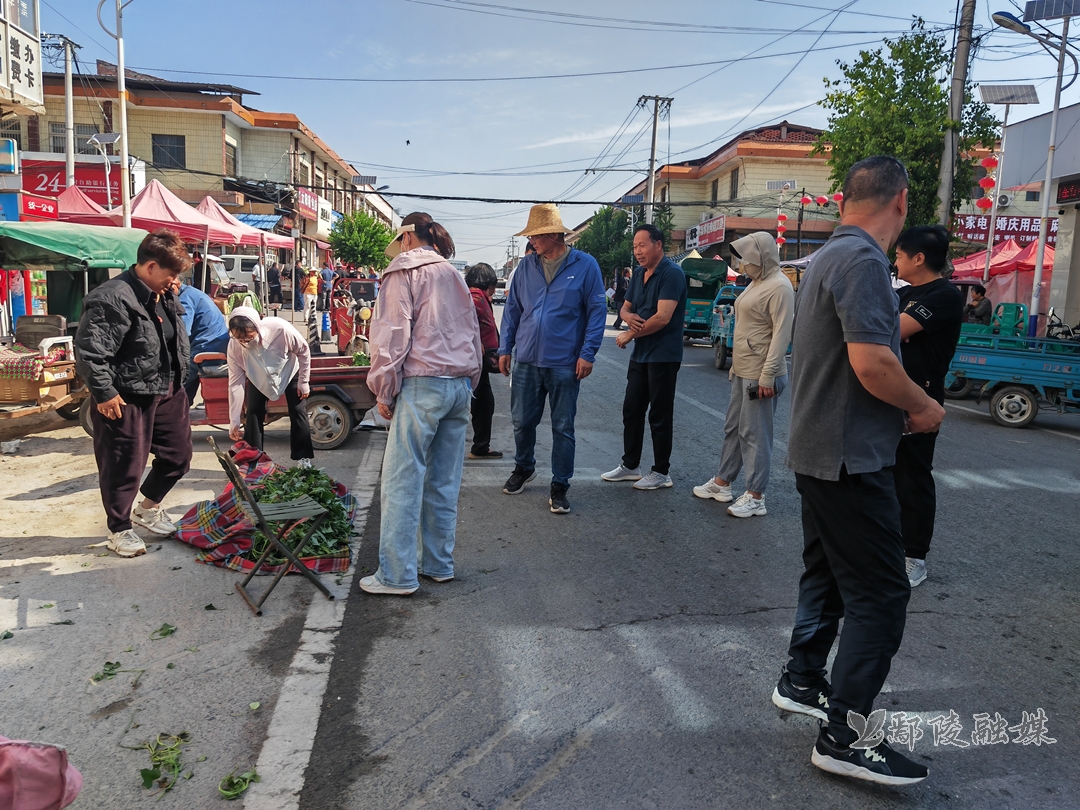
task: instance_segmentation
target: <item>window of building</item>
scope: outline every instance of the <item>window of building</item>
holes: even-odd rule
[[[74,127],[75,143],[75,153],[80,154],[96,154],[98,149],[94,146],[88,143],[88,139],[99,131],[96,124],[82,124],[76,123]],[[50,144],[50,152],[63,154],[66,152],[66,128],[64,122],[51,122],[49,126]]]
[[[667,203],[667,186],[661,187],[660,196],[660,203]]]
[[[186,169],[186,149],[185,136],[179,135],[151,134],[152,148],[152,160],[155,168],[162,169]]]
[[[734,200],[738,198],[739,188],[739,169],[735,167],[730,174],[729,199]]]
[[[710,205],[715,206],[718,200],[719,178],[713,180],[711,184],[710,195]]]
[[[1026,191],[1025,194],[1025,201],[1032,202],[1039,201],[1041,197],[1041,191]]]
[[[225,176],[234,178],[238,175],[237,158],[237,147],[233,144],[225,143]]]
[[[21,121],[18,117],[8,120],[0,121],[0,138],[9,138],[15,140],[19,150],[23,149]]]

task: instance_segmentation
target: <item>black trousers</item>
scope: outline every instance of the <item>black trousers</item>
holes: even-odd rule
[[[626,388],[623,407],[624,437],[624,448],[623,465],[629,469],[636,469],[640,464],[643,447],[646,411],[648,415],[654,454],[653,471],[667,475],[669,470],[673,431],[673,412],[677,376],[681,362],[639,363],[631,360],[628,367]]]
[[[492,420],[495,408],[495,401],[490,382],[490,372],[482,368],[479,384],[474,393],[471,416],[473,432],[473,439],[471,453],[480,455],[487,452],[490,448],[491,430]]]
[[[903,435],[897,449],[895,471],[896,491],[900,506],[901,527],[906,557],[925,559],[930,547],[934,529],[936,508],[936,485],[932,474],[937,432]]]
[[[90,414],[94,429],[93,446],[99,474],[99,485],[109,531],[113,533],[133,528],[130,517],[133,504],[139,491],[152,502],[160,503],[189,469],[192,456],[191,430],[188,415],[189,401],[183,388],[177,387],[166,396],[145,396],[123,395],[126,402],[118,419],[108,420],[97,411],[97,402],[91,398]],[[154,455],[150,471],[140,485],[150,453]]]
[[[268,290],[269,293],[268,298],[268,304],[283,304],[282,291],[282,287],[279,285],[269,285]]]
[[[892,467],[875,472],[852,475],[843,470],[837,482],[796,474],[796,484],[802,498],[804,572],[800,580],[797,613],[790,643],[788,671],[797,685],[810,686],[826,677],[826,660],[837,635],[840,618],[845,619],[831,678],[833,692],[828,713],[830,734],[843,745],[858,739],[846,720],[849,709],[868,717],[902,640],[910,591],[900,530],[900,512]]]
[[[294,377],[286,387],[285,394],[289,409],[290,428],[291,459],[296,460],[314,457],[310,428],[307,412],[297,390],[298,377]],[[264,421],[267,410],[268,398],[248,380],[245,393],[247,413],[245,418],[244,441],[262,451],[264,444]]]
[[[613,323],[613,328],[617,329],[621,327],[622,323],[621,316],[621,309],[624,303],[624,300],[617,299],[613,299],[612,303],[615,308],[616,317]]]

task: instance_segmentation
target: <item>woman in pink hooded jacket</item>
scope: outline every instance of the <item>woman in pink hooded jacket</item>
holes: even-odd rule
[[[254,308],[240,306],[231,311],[228,321],[230,340],[227,352],[229,375],[230,436],[233,441],[243,439],[254,447],[263,450],[263,425],[268,403],[285,394],[288,403],[291,428],[291,457],[302,467],[310,467],[314,455],[308,418],[303,402],[309,395],[310,349],[305,339],[289,322],[277,317],[262,318]],[[241,429],[241,418],[246,402],[247,414]]]
[[[482,351],[479,328],[472,299],[461,273],[447,261],[454,253],[454,244],[446,230],[425,213],[408,214],[386,253],[394,259],[383,273],[375,319],[370,332],[371,360],[367,384],[376,396],[380,414],[391,422],[382,470],[379,567],[374,575],[360,579],[360,587],[368,593],[407,595],[418,589],[418,574],[440,583],[452,580],[457,511],[472,390],[479,383]]]

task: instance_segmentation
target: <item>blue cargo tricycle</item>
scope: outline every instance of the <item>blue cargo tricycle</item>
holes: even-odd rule
[[[714,349],[715,356],[714,365],[716,369],[723,370],[728,367],[732,353],[735,322],[734,302],[738,296],[745,288],[732,285],[725,285],[718,291],[712,303],[711,312],[710,341]]]

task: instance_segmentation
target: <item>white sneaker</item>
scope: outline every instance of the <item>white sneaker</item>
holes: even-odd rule
[[[714,478],[710,478],[705,484],[694,487],[693,494],[697,497],[704,499],[713,499],[720,502],[727,503],[732,501],[733,497],[730,485],[723,486],[716,484]]]
[[[312,469],[312,459],[308,458],[303,458],[298,461],[296,466],[303,469]]]
[[[754,516],[763,516],[767,514],[763,497],[759,499],[754,498],[749,492],[745,492],[727,510],[728,514],[741,518],[746,518]]]
[[[135,557],[146,553],[146,547],[144,542],[132,529],[109,534],[107,547],[122,557]]]
[[[621,464],[616,468],[601,474],[601,478],[606,481],[612,482],[629,481],[639,481],[642,477],[639,468],[629,469]]]
[[[906,570],[909,581],[910,587],[914,588],[926,580],[927,575],[925,559],[909,558],[906,558]]]
[[[647,475],[634,483],[633,488],[639,490],[655,490],[663,488],[669,488],[673,486],[672,479],[668,475],[659,473],[655,471],[650,471]]]
[[[361,578],[359,584],[361,589],[368,593],[377,594],[406,595],[411,594],[417,590],[418,586],[411,588],[396,588],[383,584],[374,575]]]
[[[172,521],[170,516],[160,507],[145,509],[140,506],[136,505],[131,516],[132,522],[157,535],[168,536],[177,532],[177,527]]]

